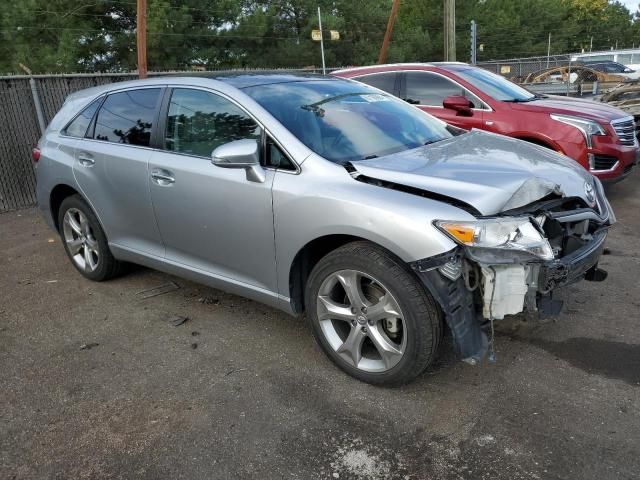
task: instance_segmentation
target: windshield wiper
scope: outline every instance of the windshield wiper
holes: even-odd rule
[[[358,96],[370,94],[372,92],[354,92],[350,93],[344,94],[329,97],[314,103],[306,105],[302,105],[300,108],[304,110],[311,111],[316,115],[320,117],[324,116],[324,109],[321,108],[321,105],[338,100],[344,98],[352,96]]]
[[[505,100],[501,100],[504,102],[513,103],[526,103],[534,100],[537,99],[535,96],[524,99],[518,98],[517,98]]]
[[[525,103],[530,102],[535,100],[547,98],[547,96],[536,93],[531,97],[526,98],[522,99],[523,98],[517,98],[505,100],[501,100],[504,102],[517,103]]]
[[[378,158],[378,155],[374,154],[370,154],[372,155],[368,155],[362,158],[362,160],[366,160],[371,159]]]

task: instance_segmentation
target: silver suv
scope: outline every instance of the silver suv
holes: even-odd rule
[[[102,86],[72,94],[52,121],[39,144],[37,201],[49,224],[58,231],[71,262],[87,279],[100,281],[115,277],[124,261],[141,264],[263,302],[296,316],[305,312],[314,335],[329,358],[353,377],[376,384],[399,384],[413,379],[433,361],[446,321],[462,360],[478,363],[492,347],[488,334],[493,321],[523,311],[557,312],[561,304],[550,296],[555,288],[581,279],[600,280],[607,276],[597,265],[613,215],[599,182],[573,161],[541,147],[493,134],[456,129],[375,88],[347,80],[315,76],[246,74],[210,77],[167,77]]]

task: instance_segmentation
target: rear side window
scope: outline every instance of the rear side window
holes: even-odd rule
[[[178,88],[173,90],[169,106],[164,144],[166,150],[209,158],[214,149],[221,145],[235,140],[246,139],[260,140],[261,130],[257,123],[246,113],[232,102],[218,95],[200,90]]]
[[[99,111],[97,116],[95,128],[95,139],[111,142],[142,146],[149,146],[153,124],[156,120],[156,110],[160,92],[159,88],[132,90],[112,94],[108,96]]]
[[[391,94],[395,94],[395,86],[397,74],[395,72],[391,73],[383,73],[367,75],[355,78],[358,81],[367,84],[371,86],[382,90]]]
[[[81,138],[85,136],[88,127],[96,111],[102,100],[101,98],[95,100],[80,113],[65,129],[64,134],[74,137],[77,137]]]

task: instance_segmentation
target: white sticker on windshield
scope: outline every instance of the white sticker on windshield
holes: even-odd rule
[[[364,94],[359,96],[361,97],[361,98],[368,102],[372,103],[374,102],[389,101],[389,99],[387,96],[380,94]]]

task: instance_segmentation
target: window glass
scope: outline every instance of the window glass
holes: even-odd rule
[[[246,139],[260,139],[261,131],[257,123],[247,114],[233,103],[220,96],[202,90],[184,89],[174,89],[169,106],[166,130],[164,143],[167,150],[205,157],[210,157],[213,150],[221,145],[235,140]]]
[[[619,73],[624,72],[625,68],[624,66],[618,64],[612,63],[610,64],[605,64],[605,69],[607,73]]]
[[[131,90],[109,95],[98,112],[95,129],[95,139],[112,142],[143,146],[149,146],[152,126],[156,118],[156,107],[160,91],[160,89],[149,89]]]
[[[464,95],[464,91],[460,86],[449,80],[441,76],[425,72],[406,72],[406,99],[409,103],[432,106],[442,106],[444,98],[451,96],[459,96]]]
[[[83,138],[85,136],[88,127],[102,99],[100,98],[95,100],[80,113],[65,129],[65,134],[70,136]]]
[[[389,93],[394,94],[395,90],[396,72],[392,73],[383,73],[367,75],[355,78],[354,79],[358,81],[380,89]]]
[[[577,58],[582,60],[583,61],[600,61],[607,60],[614,61],[614,59],[615,61],[614,54],[603,54],[601,55],[592,55],[581,57],[577,57]]]
[[[633,54],[618,54],[617,57],[617,62],[618,62],[625,65],[629,64],[633,64]]]
[[[496,100],[509,102],[518,101],[530,101],[538,98],[534,94],[499,75],[493,73],[483,69],[464,65],[446,66],[448,71],[453,73],[476,88],[480,91]]]
[[[295,166],[292,162],[280,148],[269,138],[267,138],[267,155],[266,166],[279,169],[290,170],[296,170]]]
[[[275,117],[286,128],[310,149],[326,159],[341,164],[348,162],[383,156],[433,143],[451,137],[444,123],[392,96],[382,93],[366,85],[337,79],[324,79],[271,84],[244,88],[243,91],[253,98]]]

